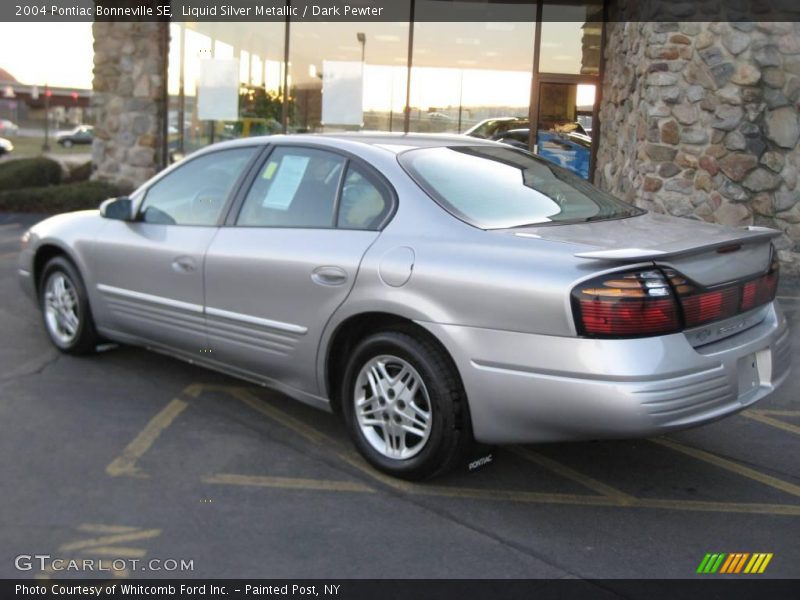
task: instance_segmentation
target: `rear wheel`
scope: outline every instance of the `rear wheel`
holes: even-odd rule
[[[366,337],[355,349],[346,367],[342,389],[342,408],[350,434],[359,451],[373,466],[390,475],[411,480],[427,478],[451,468],[458,460],[471,439],[464,392],[457,372],[449,359],[436,344],[405,331],[386,331]]]
[[[93,351],[99,340],[92,317],[85,288],[77,270],[71,262],[63,257],[56,257],[49,261],[43,271],[40,283],[40,304],[46,330],[53,344],[63,352],[73,354],[85,354]]]

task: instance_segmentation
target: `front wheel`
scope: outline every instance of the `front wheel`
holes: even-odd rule
[[[63,352],[71,354],[85,354],[93,351],[99,341],[90,310],[86,291],[78,271],[70,261],[63,257],[56,257],[49,261],[44,269],[40,283],[40,304],[46,330],[53,344]]]
[[[401,331],[386,331],[366,337],[355,349],[346,367],[341,393],[343,412],[351,437],[360,452],[371,465],[388,474],[405,479],[416,480],[427,478],[451,468],[462,456],[471,439],[465,394],[458,374],[450,359],[436,344],[411,332]]]

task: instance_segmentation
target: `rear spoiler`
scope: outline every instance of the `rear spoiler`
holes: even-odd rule
[[[601,250],[576,253],[574,256],[588,259],[625,262],[642,261],[671,258],[682,255],[714,250],[732,246],[739,244],[766,241],[780,235],[780,231],[769,228],[757,226],[748,226],[741,229],[738,235],[729,235],[724,238],[705,243],[682,242],[664,245],[659,248],[621,248],[609,250]]]

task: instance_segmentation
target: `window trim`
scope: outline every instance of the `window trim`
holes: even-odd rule
[[[264,153],[264,144],[243,144],[234,146],[200,152],[176,163],[174,168],[163,171],[158,177],[147,183],[146,187],[136,191],[134,195],[141,195],[141,199],[139,200],[133,222],[156,226],[185,227],[220,227],[223,223],[233,201],[237,195],[245,177],[249,174],[253,167],[254,162]],[[234,182],[231,189],[215,222],[210,224],[152,223],[144,221],[144,211],[148,196],[152,189],[166,178],[175,173],[192,162],[212,155],[216,155],[226,151],[249,149],[255,150]]]
[[[278,143],[269,144],[267,152],[263,153],[252,167],[246,180],[242,182],[239,193],[231,206],[227,217],[221,226],[228,227],[274,229],[336,230],[345,231],[367,231],[380,232],[390,223],[397,211],[399,203],[399,197],[393,185],[385,176],[359,156],[349,151],[329,146],[304,143]],[[331,225],[327,227],[293,226],[245,225],[237,223],[247,197],[258,175],[274,152],[278,149],[286,149],[295,148],[329,152],[345,160],[337,187],[337,192],[334,202],[333,220]],[[353,163],[373,175],[385,187],[391,207],[382,221],[374,228],[368,229],[338,227],[338,215],[342,191],[348,167]]]

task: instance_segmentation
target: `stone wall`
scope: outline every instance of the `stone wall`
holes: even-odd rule
[[[596,183],[615,194],[648,210],[733,225],[764,225],[781,230],[784,235],[775,242],[786,271],[800,275],[800,189],[798,185],[800,122],[800,23],[654,22],[608,22],[603,91],[600,113],[601,132],[598,147]]]
[[[95,22],[93,26],[94,40],[94,73],[92,106],[96,109],[97,119],[93,149],[94,179],[109,181],[131,189],[144,182],[162,167],[162,146],[166,114],[165,77],[165,63],[168,50],[167,24],[158,22],[137,23],[131,22]]]

